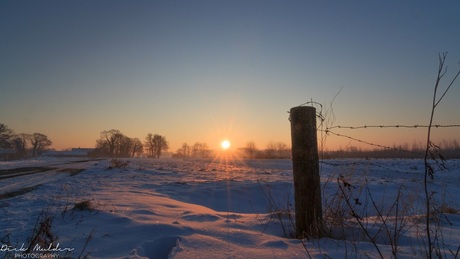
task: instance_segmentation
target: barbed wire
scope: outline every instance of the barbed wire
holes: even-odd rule
[[[323,105],[320,103],[312,100],[307,102],[306,102],[294,107],[295,108],[306,106],[308,105],[316,108],[315,106],[319,107],[319,111],[316,112],[316,115],[320,120],[322,123],[325,119],[322,113],[323,113]],[[288,120],[291,121],[291,119],[290,115],[289,116]],[[290,111],[287,111],[287,113],[291,114],[290,113]]]
[[[358,129],[379,128],[425,128],[431,127],[427,125],[421,125],[415,124],[417,125],[372,125],[352,126],[343,126],[341,125],[328,127],[326,130],[335,129]],[[458,124],[444,125],[437,124],[435,124],[430,126],[434,128],[445,128],[460,127],[460,125]]]
[[[348,135],[337,133],[330,130],[335,129],[347,129],[351,130],[366,129],[377,128],[375,129],[394,128],[394,129],[407,128],[413,129],[420,128],[456,128],[460,127],[460,124],[449,124],[445,125],[441,124],[434,124],[430,125],[418,124],[411,125],[405,124],[394,124],[386,125],[382,124],[378,125],[363,125],[355,126],[343,125],[331,126],[334,122],[334,117],[331,122],[327,118],[330,116],[335,117],[332,111],[332,115],[323,115],[323,105],[319,103],[312,100],[301,104],[295,107],[300,107],[308,105],[314,107],[318,109],[316,115],[320,122],[317,126],[317,130],[321,133],[321,142],[322,144],[326,136],[331,135],[348,139],[371,146],[383,149],[396,151],[415,154],[419,155],[423,155],[423,153],[419,151],[408,150],[400,147],[393,146],[393,147],[371,142],[353,137]],[[291,119],[289,115],[289,122]]]
[[[427,125],[422,125],[418,124],[412,125],[404,125],[396,124],[394,125],[372,125],[350,126],[343,126],[341,125],[328,127],[324,131],[326,135],[334,135],[338,137],[346,138],[357,142],[376,147],[385,149],[409,153],[416,154],[420,155],[422,153],[418,152],[404,149],[396,147],[392,147],[379,144],[352,137],[348,135],[337,133],[330,130],[333,129],[346,129],[355,130],[359,129],[382,128],[427,128],[431,126]],[[430,127],[439,128],[447,128],[460,127],[460,125],[456,124],[444,125],[439,124],[435,124]]]

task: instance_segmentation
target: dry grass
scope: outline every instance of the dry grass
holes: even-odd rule
[[[86,200],[75,203],[73,208],[74,210],[87,211],[92,211],[96,208],[94,208],[92,202],[89,200]]]
[[[117,159],[115,158],[110,161],[110,165],[106,168],[106,170],[110,170],[114,168],[126,168],[128,166],[129,162],[128,160]]]

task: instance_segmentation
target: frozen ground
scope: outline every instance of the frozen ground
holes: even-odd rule
[[[293,238],[293,201],[292,166],[290,160],[251,160],[239,161],[163,159],[131,159],[126,168],[110,168],[110,159],[97,161],[78,161],[66,159],[40,159],[14,162],[0,162],[0,170],[24,167],[51,167],[46,171],[15,177],[5,177],[0,180],[0,256],[8,258],[29,258],[40,255],[76,258],[315,258],[379,258],[381,253],[384,258],[391,258],[394,252],[401,258],[425,257],[426,249],[423,188],[423,160],[325,160],[321,165],[322,193],[323,207],[327,233],[321,239],[301,240]],[[433,229],[439,226],[437,247],[445,258],[453,258],[458,251],[460,242],[460,192],[458,188],[460,181],[460,160],[447,161],[447,170],[436,172],[434,181],[430,181],[430,189],[433,193],[433,203],[436,209],[443,212],[432,216]],[[33,235],[42,238],[42,250],[23,251],[32,241]],[[51,227],[39,226],[46,221]],[[46,246],[51,240],[53,247]]]

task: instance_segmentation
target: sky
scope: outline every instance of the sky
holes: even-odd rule
[[[441,83],[443,89],[459,68],[460,54],[460,1],[238,1],[42,1],[38,0],[22,1],[2,0],[0,5],[0,122],[19,133],[43,133],[53,141],[53,147],[59,150],[74,147],[93,147],[102,130],[118,129],[126,136],[143,140],[148,133],[165,135],[173,152],[184,143],[206,142],[210,148],[217,149],[222,139],[228,138],[234,147],[241,147],[251,140],[262,150],[270,141],[290,143],[289,109],[310,101],[321,103],[324,110],[332,105],[333,111],[328,113],[329,122],[334,117],[333,126],[348,125],[428,124],[440,52],[447,52],[447,72]],[[396,129],[341,131],[335,132],[383,145],[426,141],[426,129]],[[451,89],[436,110],[435,124],[460,124],[460,80]],[[327,149],[361,145],[343,137],[328,136]],[[460,128],[434,130],[434,139],[460,139]]]

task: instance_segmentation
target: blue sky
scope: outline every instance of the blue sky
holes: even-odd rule
[[[230,1],[0,1],[0,8],[0,112],[0,122],[19,132],[47,134],[58,149],[77,146],[92,147],[102,130],[118,129],[128,136],[144,139],[148,132],[165,135],[174,151],[183,143],[206,142],[214,149],[222,138],[229,138],[239,147],[252,140],[262,149],[270,141],[291,142],[287,110],[312,99],[327,105],[343,86],[333,105],[337,125],[386,124],[427,124],[438,61],[438,53],[449,51],[447,80],[460,66],[460,3],[456,1]],[[344,133],[387,145],[404,142],[410,143],[423,139],[425,131],[369,131]],[[436,117],[437,123],[460,124],[460,86],[458,82],[439,107]],[[437,132],[437,138],[460,138],[459,130],[454,128]],[[327,140],[332,147],[354,145],[347,140],[335,139]]]

